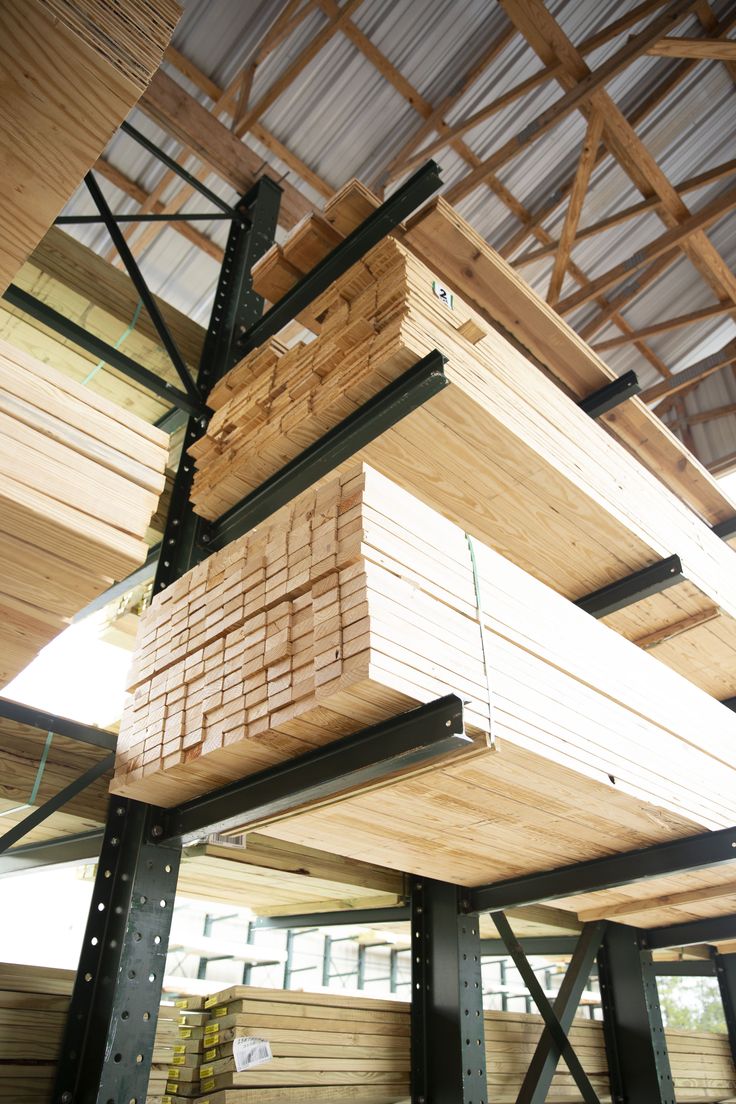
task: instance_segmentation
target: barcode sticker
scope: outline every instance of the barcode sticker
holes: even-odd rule
[[[452,293],[438,281],[433,281],[432,286],[435,295],[451,310],[454,308],[454,298]]]
[[[233,1042],[233,1054],[237,1072],[241,1072],[269,1061],[273,1058],[270,1043],[264,1039],[249,1036],[236,1038]]]

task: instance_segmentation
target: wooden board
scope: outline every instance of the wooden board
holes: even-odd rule
[[[211,518],[232,505],[418,359],[436,347],[448,357],[446,372],[451,385],[362,451],[366,459],[459,524],[568,597],[577,598],[675,552],[681,556],[688,584],[657,595],[643,611],[634,605],[616,615],[616,629],[633,639],[645,638],[653,629],[679,627],[694,614],[715,618],[705,626],[710,651],[706,662],[690,663],[693,650],[686,631],[671,635],[657,656],[721,699],[736,691],[735,645],[736,581],[733,552],[693,512],[549,380],[503,336],[456,295],[450,310],[433,292],[434,274],[395,241],[388,239],[355,266],[315,306],[322,319],[320,338],[284,352],[278,342],[262,348],[237,365],[211,395],[215,412],[205,437],[191,448],[198,468],[193,495],[195,509]]]
[[[0,664],[0,685],[12,678],[68,623],[69,618],[107,588],[114,579],[122,579],[144,561],[147,551],[145,539],[164,484],[164,469],[168,459],[168,438],[163,432],[4,342],[0,342],[0,520],[3,526],[0,547],[4,569],[0,589],[2,660]]]
[[[0,110],[0,158],[8,170],[0,231],[0,292],[5,289],[96,160],[157,69],[181,11],[174,0],[124,0],[112,6],[99,0],[28,0],[23,5],[5,4],[0,12],[0,38],[5,89]]]

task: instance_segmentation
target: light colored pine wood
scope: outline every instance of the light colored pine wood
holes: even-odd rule
[[[6,343],[0,341],[0,518],[4,535],[0,539],[5,570],[0,585],[2,657],[0,684],[15,676],[51,638],[67,624],[70,617],[110,585],[139,566],[148,551],[145,538],[164,483],[164,470],[169,456],[167,435]]]
[[[721,699],[736,690],[734,660],[736,595],[731,551],[681,502],[535,368],[512,344],[457,296],[450,311],[432,292],[433,273],[395,240],[382,243],[313,306],[322,320],[319,340],[287,350],[276,342],[247,357],[218,387],[208,434],[191,450],[198,468],[193,495],[196,509],[211,518],[228,508],[434,346],[447,354],[450,387],[363,450],[365,457],[451,518],[569,597],[577,598],[677,550],[689,582],[611,617],[611,624],[631,639],[644,638],[718,608],[724,614],[713,624],[692,623],[692,631],[708,633],[709,662],[691,663],[691,633],[664,634],[656,656]]]
[[[0,228],[0,290],[4,290],[74,191],[141,94],[161,60],[181,11],[175,1],[127,0],[112,6],[97,0],[30,0],[22,5],[4,5],[0,14],[0,47],[5,78],[0,121],[0,155],[9,172]]]

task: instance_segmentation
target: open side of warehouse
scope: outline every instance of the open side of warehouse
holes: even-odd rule
[[[13,0],[0,6],[0,151],[8,180],[0,210],[0,807],[0,1103],[42,1104],[734,1104],[736,1092],[736,166],[736,4],[731,0],[178,0]]]

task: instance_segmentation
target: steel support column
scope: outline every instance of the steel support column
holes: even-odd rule
[[[415,1104],[484,1104],[488,1100],[482,996],[481,958],[478,915],[460,915],[460,897],[463,891],[457,886],[422,878],[413,878],[412,885],[412,1100]]]
[[[722,1000],[731,1053],[735,1065],[736,1063],[736,953],[722,955],[717,952],[714,957],[716,975]]]
[[[675,1104],[675,1093],[665,1037],[651,952],[642,950],[640,935],[635,928],[611,923],[608,928],[598,957],[600,985],[612,1099],[615,1104]]]
[[[80,960],[58,1064],[54,1104],[112,1104],[145,1099],[156,1026],[181,850],[177,845],[162,847],[151,842],[151,809],[139,803],[116,798],[111,803]]]
[[[146,1097],[182,843],[162,840],[162,809],[115,798],[111,803],[77,978],[72,996],[52,1104],[142,1104]],[[264,179],[238,205],[238,213],[250,216],[251,222],[235,221],[231,228],[197,380],[197,392],[205,396],[216,381],[232,367],[235,331],[261,315],[263,300],[252,291],[250,273],[252,265],[271,243],[277,222],[280,188]],[[155,586],[158,591],[183,574],[205,552],[198,544],[199,525],[188,502],[193,467],[185,452],[175,481]],[[188,420],[184,449],[203,431],[205,420],[199,415]]]

